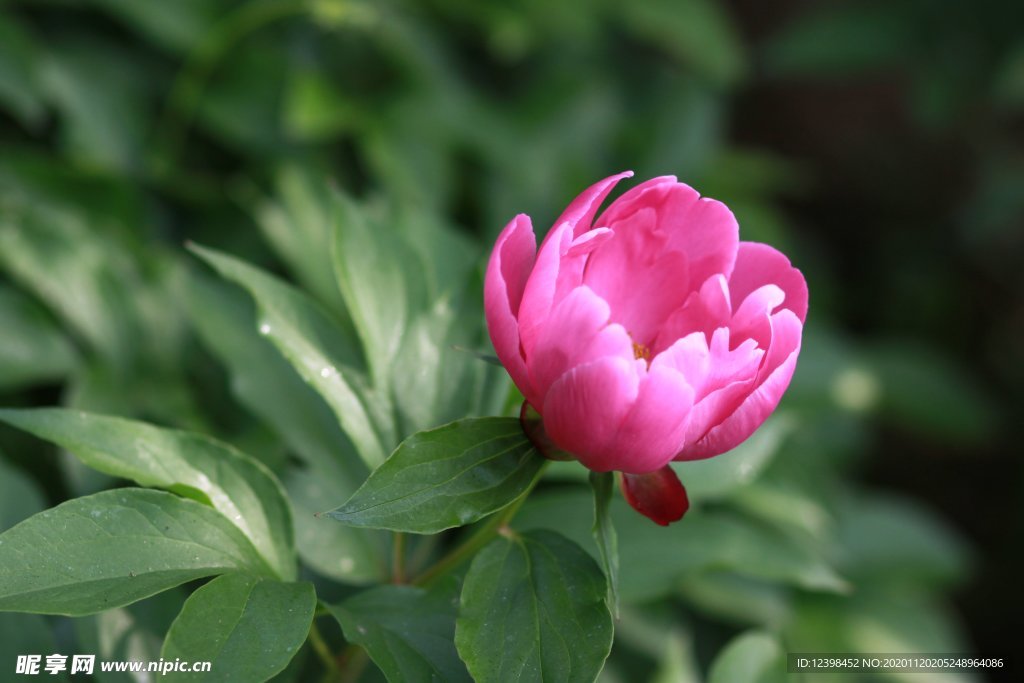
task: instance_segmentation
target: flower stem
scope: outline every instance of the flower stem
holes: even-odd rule
[[[456,568],[486,545],[497,535],[508,530],[508,525],[515,516],[541,478],[543,473],[547,466],[545,462],[530,485],[519,497],[503,510],[493,515],[463,543],[455,548],[449,553],[414,579],[412,583],[416,585],[427,586]]]

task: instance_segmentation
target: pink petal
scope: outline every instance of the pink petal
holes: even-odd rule
[[[637,343],[649,346],[653,344],[658,331],[670,313],[681,306],[689,293],[688,267],[686,255],[680,252],[665,249],[665,236],[652,230],[656,222],[651,209],[642,209],[634,225],[620,225],[613,230],[614,235],[594,251],[587,262],[582,280],[611,305],[613,320],[623,325]]]
[[[771,317],[772,339],[770,348],[755,383],[756,387],[734,412],[713,428],[700,440],[686,447],[676,456],[675,460],[691,460],[711,457],[732,449],[748,438],[774,410],[790,382],[795,366],[801,343],[802,323],[794,312],[783,309]]]
[[[680,373],[695,391],[695,401],[699,402],[715,391],[738,381],[752,380],[756,377],[764,353],[753,340],[746,340],[734,349],[730,349],[730,329],[720,328],[713,333],[710,346],[704,333],[695,332],[676,342],[653,360],[651,368],[666,367],[674,369]]]
[[[524,359],[520,351],[520,340],[516,316],[528,276],[533,265],[535,250],[535,238],[529,217],[521,214],[509,223],[499,236],[489,261],[484,284],[484,306],[489,334],[499,359],[507,370],[518,388],[528,397],[533,393]]]
[[[609,471],[617,468],[618,462],[614,439],[637,396],[639,382],[637,366],[633,361],[615,357],[605,357],[587,364],[578,366],[566,373],[552,384],[544,400],[542,413],[547,433],[560,448],[574,454],[587,467],[596,471]]]
[[[690,280],[696,287],[714,274],[722,274],[728,277],[732,272],[738,246],[738,225],[731,211],[723,203],[705,198],[688,186],[677,182],[673,176],[665,176],[645,182],[625,194],[613,203],[598,220],[597,224],[617,231],[627,225],[632,226],[641,219],[645,220],[656,219],[650,229],[666,238],[665,249],[682,252],[689,260]],[[643,213],[645,209],[651,209],[650,213]]]
[[[682,447],[693,402],[694,393],[681,374],[670,368],[663,366],[651,369],[641,380],[636,400],[629,413],[623,421],[615,438],[615,463],[613,469],[635,474],[640,474],[654,471],[665,466]]]
[[[618,356],[631,361],[633,357],[632,341],[624,329],[618,324],[609,325],[609,305],[586,286],[580,286],[572,291],[556,305],[546,324],[539,332],[538,339],[527,359],[527,366],[538,396],[543,397],[552,383],[570,369],[605,356]]]
[[[772,313],[784,300],[785,294],[779,287],[773,284],[766,284],[753,291],[740,303],[729,324],[734,339],[754,339],[761,348],[768,348],[771,342],[772,334],[770,319]]]
[[[727,280],[723,275],[715,275],[705,281],[699,291],[691,293],[684,304],[667,318],[661,327],[651,352],[657,355],[677,341],[694,332],[703,332],[707,338],[711,338],[716,329],[728,326],[732,316]]]
[[[789,259],[779,251],[767,245],[753,242],[740,242],[737,254],[736,264],[729,282],[734,309],[751,293],[764,285],[771,284],[778,286],[785,294],[783,306],[793,312],[801,322],[805,321],[808,305],[808,292],[806,282],[801,272],[791,266]]]
[[[620,479],[621,488],[627,501],[634,509],[661,525],[665,526],[682,518],[690,506],[685,489],[673,469],[667,465],[656,471],[646,474],[623,474]]]
[[[608,177],[592,185],[575,198],[571,204],[567,207],[553,225],[553,230],[565,223],[569,223],[572,229],[574,237],[578,237],[592,227],[594,217],[600,206],[619,181],[625,178],[632,177],[633,171],[627,171]]]
[[[563,223],[549,234],[540,249],[531,273],[526,283],[522,300],[518,315],[520,340],[527,355],[530,354],[538,334],[555,302],[555,293],[563,256],[571,247],[572,239],[572,226],[568,223]]]

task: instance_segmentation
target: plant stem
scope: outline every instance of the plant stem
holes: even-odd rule
[[[405,534],[401,532],[393,532],[393,539],[392,566],[392,583],[397,584],[401,584],[405,583],[405,574],[404,570],[405,554]]]
[[[311,625],[308,638],[313,649],[324,665],[326,672],[324,677],[324,681],[330,681],[337,680],[341,674],[338,664],[331,652],[330,649],[319,630],[315,621]]]
[[[481,527],[476,531],[462,544],[458,546],[432,566],[419,575],[412,583],[416,585],[428,586],[441,577],[456,568],[486,545],[498,534],[508,530],[508,525],[515,516],[541,478],[543,473],[547,466],[546,461],[531,484],[519,497],[503,510],[495,514]]]
[[[368,662],[368,656],[366,650],[357,645],[349,644],[341,653],[338,657],[341,683],[352,683],[360,677]]]

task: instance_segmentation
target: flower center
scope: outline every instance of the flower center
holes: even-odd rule
[[[645,345],[634,342],[632,344],[635,359],[642,359],[650,363],[651,357],[651,350]]]

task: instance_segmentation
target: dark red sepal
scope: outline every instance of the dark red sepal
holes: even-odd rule
[[[570,461],[576,459],[573,455],[557,447],[547,434],[544,428],[542,417],[528,402],[524,400],[520,413],[520,422],[523,430],[526,435],[543,456],[551,460]]]
[[[636,474],[620,473],[620,485],[627,502],[636,510],[660,525],[665,526],[681,519],[689,508],[689,503],[685,488],[672,468],[667,465],[659,470],[645,474]]]

